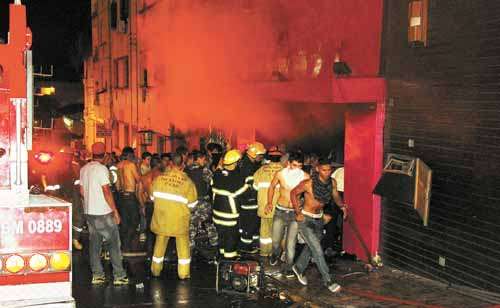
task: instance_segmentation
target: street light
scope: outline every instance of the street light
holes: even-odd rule
[[[152,145],[153,141],[153,139],[154,131],[150,130],[142,130],[138,132],[140,134],[141,144],[142,145],[148,146]]]

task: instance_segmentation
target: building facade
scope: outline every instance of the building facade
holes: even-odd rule
[[[147,115],[149,111],[147,92],[147,71],[140,62],[141,52],[137,36],[137,22],[142,11],[145,1],[115,0],[93,0],[91,5],[92,23],[92,55],[84,62],[85,128],[85,143],[88,147],[93,143],[97,141],[105,142],[108,151],[115,151],[126,146],[138,147],[143,150],[147,149],[161,152],[165,151],[164,138],[160,134],[156,134],[156,140],[141,138],[144,134],[138,132],[143,131],[149,131],[150,124]],[[154,147],[153,141],[157,141]]]
[[[500,156],[499,77],[498,36],[500,3],[496,1],[441,0],[415,1],[387,0],[385,4],[385,19],[381,71],[387,81],[388,91],[387,117],[385,131],[385,153],[397,153],[421,158],[433,171],[428,226],[424,225],[412,207],[402,203],[385,199],[382,206],[381,242],[384,263],[449,283],[500,292],[500,208],[498,202],[500,198]]]
[[[339,104],[345,107],[345,196],[366,243],[362,245],[348,225],[344,227],[344,249],[365,259],[363,245],[370,255],[380,253],[384,263],[436,279],[477,288],[498,291],[500,262],[499,243],[499,160],[498,81],[497,30],[500,26],[495,14],[500,8],[496,1],[438,0],[316,0],[312,6],[308,1],[286,1],[240,0],[241,7],[250,14],[261,15],[260,9],[271,11],[277,61],[266,67],[268,71],[246,72],[255,82],[255,91],[266,99],[285,102],[303,102],[305,111],[309,103]],[[168,109],[160,124],[157,113],[161,104],[151,93],[155,86],[155,72],[145,63],[149,52],[140,42],[140,19],[166,1],[175,6],[196,3],[218,5],[224,1],[183,0],[137,1],[93,0],[92,5],[93,56],[85,61],[85,118],[87,147],[95,141],[105,141],[109,151],[129,145],[156,152],[170,151],[176,134],[169,123]],[[372,195],[373,189],[380,175],[384,156],[391,153],[420,157],[434,172],[428,221],[425,227],[412,206]],[[335,71],[337,61],[348,63],[351,73]],[[247,43],[256,38],[246,37]]]

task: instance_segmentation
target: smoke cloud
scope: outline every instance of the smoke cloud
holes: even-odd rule
[[[290,104],[268,101],[253,92],[255,81],[270,80],[276,58],[282,53],[282,30],[288,26],[286,15],[279,6],[280,1],[263,1],[258,12],[242,9],[239,1],[184,1],[158,1],[154,8],[148,11],[140,22],[140,38],[145,49],[143,53],[150,76],[154,105],[151,119],[153,127],[166,126],[172,124],[184,131],[201,129],[216,128],[236,132],[257,129],[259,135],[270,142],[277,143],[310,134],[312,129],[329,130],[339,130],[331,121],[333,120],[340,125],[338,111],[331,107],[308,104]]]

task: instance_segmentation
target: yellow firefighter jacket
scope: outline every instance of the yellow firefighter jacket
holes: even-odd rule
[[[156,178],[153,182],[152,186],[154,205],[154,210],[151,225],[151,231],[158,235],[169,236],[180,236],[189,234],[190,213],[190,209],[196,205],[197,201],[197,192],[194,184],[184,172],[178,169],[172,168]]]
[[[255,172],[254,177],[254,181],[253,185],[255,190],[257,190],[258,194],[257,198],[258,206],[258,216],[262,218],[272,218],[274,214],[274,209],[276,204],[279,197],[279,189],[276,188],[273,198],[273,212],[266,214],[265,209],[268,199],[267,195],[269,190],[270,184],[276,173],[283,168],[281,164],[272,162],[268,164],[261,167]]]

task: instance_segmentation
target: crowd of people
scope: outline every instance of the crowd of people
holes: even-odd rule
[[[220,144],[210,143],[202,150],[189,151],[185,146],[178,147],[174,153],[154,154],[145,151],[138,159],[133,148],[125,147],[120,154],[106,153],[104,143],[97,143],[92,146],[92,158],[87,161],[75,156],[72,163],[73,191],[69,195],[73,203],[73,244],[76,249],[82,249],[81,232],[86,224],[89,234],[89,252],[93,284],[105,283],[105,278],[101,260],[101,251],[104,244],[113,268],[114,285],[129,284],[122,262],[122,256],[145,255],[150,262],[152,276],[160,276],[169,240],[175,238],[178,261],[178,275],[180,279],[190,278],[191,257],[200,243],[216,248],[219,258],[233,259],[245,254],[261,254],[272,267],[281,262],[281,273],[288,278],[297,277],[300,283],[308,285],[304,272],[312,258],[321,273],[325,286],[332,292],[337,292],[342,288],[332,279],[325,257],[325,251],[329,252],[338,236],[338,223],[347,213],[347,207],[337,189],[330,160],[296,151],[286,153],[275,147],[267,149],[260,142],[254,142],[242,153],[235,149],[225,151]],[[303,249],[297,249],[297,241],[303,245]]]

